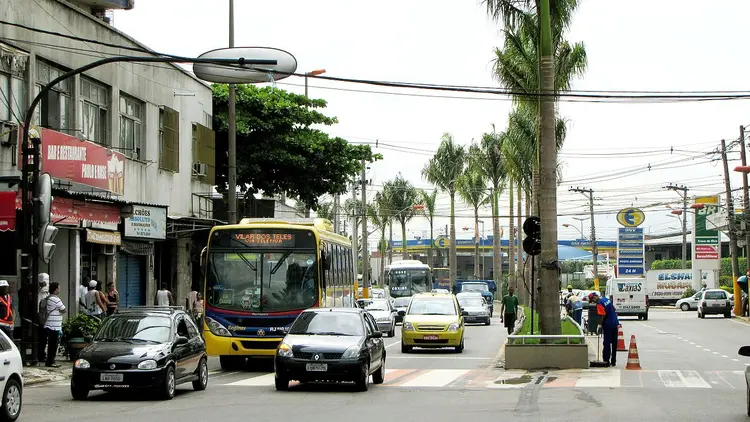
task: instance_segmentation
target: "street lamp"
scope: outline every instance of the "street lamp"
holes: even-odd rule
[[[308,72],[307,71],[304,75],[304,79],[305,97],[308,97],[308,77],[311,76],[317,76],[326,73],[326,69],[318,69]]]
[[[582,229],[579,229],[573,225],[565,223],[561,225],[566,228],[571,228],[571,227],[577,230],[581,234],[582,238],[583,239],[585,240],[586,238],[582,231]]]

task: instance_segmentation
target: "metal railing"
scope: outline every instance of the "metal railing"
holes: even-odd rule
[[[526,344],[526,340],[541,340],[545,339],[550,340],[559,340],[566,339],[566,344],[570,344],[571,339],[575,339],[580,340],[581,344],[585,344],[585,335],[509,335],[507,339],[515,345],[515,340],[521,340],[521,344]]]

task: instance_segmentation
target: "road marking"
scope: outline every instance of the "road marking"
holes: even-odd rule
[[[400,385],[403,387],[443,387],[454,381],[461,376],[469,372],[469,370],[461,370],[448,369],[444,370],[433,370],[417,377]]]
[[[664,385],[668,388],[711,388],[711,386],[699,375],[697,371],[687,370],[683,371],[673,370],[659,370],[658,373]]]
[[[574,386],[578,387],[602,387],[611,388],[620,387],[621,383],[621,370],[613,370],[603,373],[589,373],[579,379]]]
[[[274,378],[275,374],[271,373],[255,377],[253,377],[230,383],[224,385],[231,386],[266,386],[274,384]]]
[[[732,357],[732,361],[737,362],[739,362],[739,359],[733,358]]]
[[[719,353],[715,351],[714,351],[711,353],[718,355],[719,355]]]
[[[464,357],[444,356],[424,355],[402,356],[390,356],[387,358],[388,360],[395,359],[440,359],[461,360],[494,360],[494,358],[480,357]]]
[[[704,348],[705,351],[710,352],[711,352],[711,350],[706,348]]]

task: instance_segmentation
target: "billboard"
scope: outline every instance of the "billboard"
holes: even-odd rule
[[[705,197],[695,197],[695,204],[702,204],[703,208],[696,208],[694,215],[694,229],[692,235],[692,269],[697,270],[716,270],[720,269],[721,248],[720,237],[720,232],[716,230],[713,224],[708,223],[709,217],[720,212],[719,203],[719,196],[707,196]]]

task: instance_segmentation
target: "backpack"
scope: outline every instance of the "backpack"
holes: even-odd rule
[[[39,304],[39,308],[37,318],[38,316],[38,321],[40,325],[44,325],[46,322],[51,312],[48,311],[48,304],[49,296],[46,296]]]

